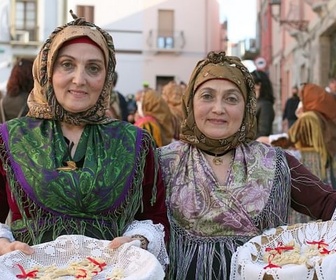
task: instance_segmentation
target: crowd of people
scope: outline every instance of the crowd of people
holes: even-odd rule
[[[336,192],[332,186],[319,178],[287,150],[257,140],[259,136],[272,135],[270,120],[274,119],[274,98],[272,86],[266,73],[258,70],[250,73],[239,58],[220,52],[210,52],[196,64],[186,85],[170,82],[159,92],[147,86],[134,95],[131,112],[122,115],[120,96],[115,88],[117,80],[115,51],[112,37],[98,26],[72,14],[75,20],[55,29],[43,45],[32,66],[34,83],[27,100],[28,113],[0,124],[0,256],[18,249],[27,254],[34,254],[34,245],[53,240],[62,234],[78,234],[111,241],[109,245],[112,249],[134,240],[139,240],[142,248],[154,254],[166,271],[166,280],[195,280],[230,279],[231,257],[238,247],[268,229],[288,224],[290,208],[315,220],[330,220],[336,209]],[[307,110],[307,104],[303,101],[303,108]],[[5,223],[10,212],[11,220]]]
[[[33,87],[33,77],[32,70],[33,60],[24,58],[17,60],[12,69],[9,77],[7,83],[6,89],[6,93],[0,100],[0,124],[11,119],[19,117],[26,115],[28,111],[27,100],[29,94]]]

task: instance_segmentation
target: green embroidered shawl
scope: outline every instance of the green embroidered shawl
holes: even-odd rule
[[[73,160],[76,161],[84,157],[83,167],[70,171],[58,171],[57,168],[63,166],[65,161],[70,160],[67,145],[57,122],[50,120],[40,120],[26,117],[8,122],[0,128],[0,135],[4,143],[0,148],[0,152],[4,167],[7,171],[11,191],[20,209],[22,219],[13,223],[12,228],[15,237],[19,240],[33,244],[53,239],[61,234],[83,234],[97,238],[110,239],[122,233],[124,229],[133,219],[141,204],[142,194],[141,186],[146,156],[149,148],[153,147],[151,138],[147,133],[130,124],[117,121],[106,124],[94,125],[86,125]]]

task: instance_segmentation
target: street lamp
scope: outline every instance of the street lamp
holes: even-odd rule
[[[281,0],[269,0],[269,4],[273,7],[271,7],[271,12],[273,19],[281,24],[279,25],[284,25],[289,27],[298,31],[306,32],[308,31],[308,27],[309,21],[307,20],[302,19],[300,14],[299,7],[298,5],[290,4],[290,8],[288,13],[286,17],[286,19],[282,19],[281,16]]]

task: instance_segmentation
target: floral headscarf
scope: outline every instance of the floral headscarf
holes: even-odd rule
[[[112,84],[112,79],[116,64],[115,55],[115,51],[112,37],[108,33],[92,23],[86,21],[82,18],[78,18],[73,14],[74,20],[60,27],[56,28],[43,45],[39,53],[34,62],[33,69],[34,83],[34,87],[28,98],[28,103],[29,111],[27,115],[31,117],[56,120],[76,125],[85,124],[89,124],[106,123],[112,120],[105,115],[106,110],[109,106],[109,101]],[[76,113],[71,113],[65,110],[58,102],[55,95],[52,83],[53,66],[57,57],[58,52],[64,43],[83,36],[87,37],[97,44],[103,52],[106,64],[106,76],[104,86],[97,102],[94,106],[84,112]]]
[[[243,143],[251,141],[255,138],[256,130],[256,99],[254,89],[254,82],[252,77],[248,70],[242,63],[238,57],[230,56],[226,56],[225,52],[210,52],[205,59],[198,62],[192,74],[185,92],[183,96],[183,103],[182,105],[184,117],[180,139],[197,147],[202,150],[216,154],[221,154],[234,148]],[[240,128],[236,133],[229,137],[224,139],[212,139],[204,135],[197,126],[194,118],[193,97],[198,87],[205,82],[214,79],[223,79],[228,80],[236,84],[242,93],[245,101],[245,108],[244,117]]]

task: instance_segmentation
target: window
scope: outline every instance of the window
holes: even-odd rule
[[[36,23],[37,15],[37,0],[16,0],[15,21],[15,37],[14,39],[18,41],[22,40],[29,41],[37,41],[37,21]]]
[[[157,47],[161,49],[170,49],[174,48],[174,11],[172,10],[159,10],[158,17],[158,30]]]
[[[174,41],[173,37],[169,37],[159,36],[158,39],[157,43],[157,47],[160,49],[170,49],[174,48]]]
[[[83,17],[86,21],[94,23],[94,6],[88,6],[78,5],[77,7],[77,11],[76,15],[79,17]]]

